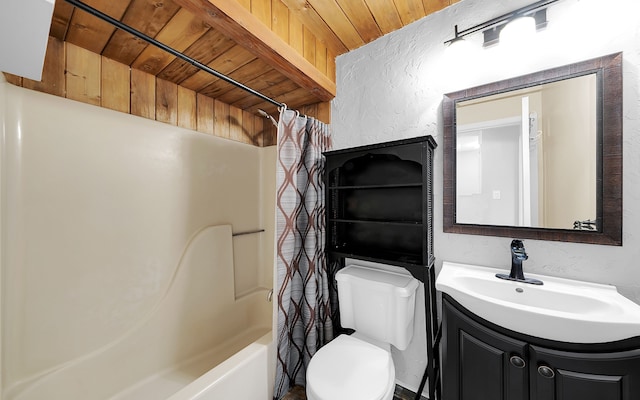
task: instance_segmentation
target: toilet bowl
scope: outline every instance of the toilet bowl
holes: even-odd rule
[[[395,368],[389,351],[356,337],[345,335],[340,335],[328,344],[321,348],[312,358],[307,370],[306,387],[307,400],[393,400],[395,385]]]

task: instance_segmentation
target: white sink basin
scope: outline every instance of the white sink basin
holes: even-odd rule
[[[436,288],[447,294],[471,312],[488,321],[511,330],[540,338],[575,343],[600,343],[621,340],[640,335],[640,306],[619,294],[614,286],[584,282],[547,276],[525,273],[525,277],[530,277],[543,281],[543,285],[534,285],[495,278],[495,273],[505,273],[505,270],[472,265],[443,262],[443,267],[436,281]]]

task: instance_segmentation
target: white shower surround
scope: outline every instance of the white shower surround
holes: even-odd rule
[[[229,382],[252,379],[245,374],[259,371],[257,390],[267,399],[272,393],[274,364],[270,330],[273,322],[273,305],[266,299],[273,282],[273,234],[275,226],[275,147],[260,148],[9,85],[0,74],[1,194],[2,239],[0,273],[1,368],[0,397],[10,399],[164,399],[219,363],[198,385],[205,385],[210,396],[231,397]],[[232,237],[232,232],[251,231],[263,227],[266,232]],[[175,399],[195,399],[188,388]]]
[[[432,134],[438,144],[434,160],[434,234],[436,264],[439,269],[443,260],[498,267],[508,270],[510,263],[508,247],[511,238],[450,234],[442,233],[443,167],[442,98],[443,94],[520,75],[622,51],[624,80],[624,120],[623,247],[530,240],[524,241],[530,258],[525,264],[525,271],[562,277],[616,285],[620,292],[640,304],[640,268],[637,261],[640,257],[640,159],[637,155],[640,151],[640,25],[637,19],[640,3],[635,0],[562,0],[548,7],[548,27],[536,35],[535,42],[519,49],[481,48],[482,33],[468,37],[479,48],[467,54],[463,61],[456,61],[443,43],[452,37],[456,23],[461,30],[531,3],[527,0],[464,0],[337,58],[337,95],[332,104],[333,147],[337,149]],[[398,381],[410,388],[417,388],[425,365],[426,349],[421,340],[414,340],[405,352],[394,351]],[[424,337],[423,306],[417,310],[416,338]]]

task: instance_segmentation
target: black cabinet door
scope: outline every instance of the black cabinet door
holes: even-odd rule
[[[636,400],[640,398],[640,350],[635,350],[610,353],[579,353],[551,350],[535,346],[530,346],[530,368],[531,400]]]
[[[524,400],[528,398],[528,377],[527,344],[495,332],[473,321],[445,299],[443,305],[443,400]]]

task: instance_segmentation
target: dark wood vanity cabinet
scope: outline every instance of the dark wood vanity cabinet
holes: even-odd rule
[[[443,364],[442,397],[445,400],[640,400],[640,351],[637,340],[633,345],[623,343],[597,344],[570,344],[550,341],[518,334],[510,335],[504,332],[499,332],[487,323],[474,316],[448,296],[444,294],[443,311],[442,360]]]

